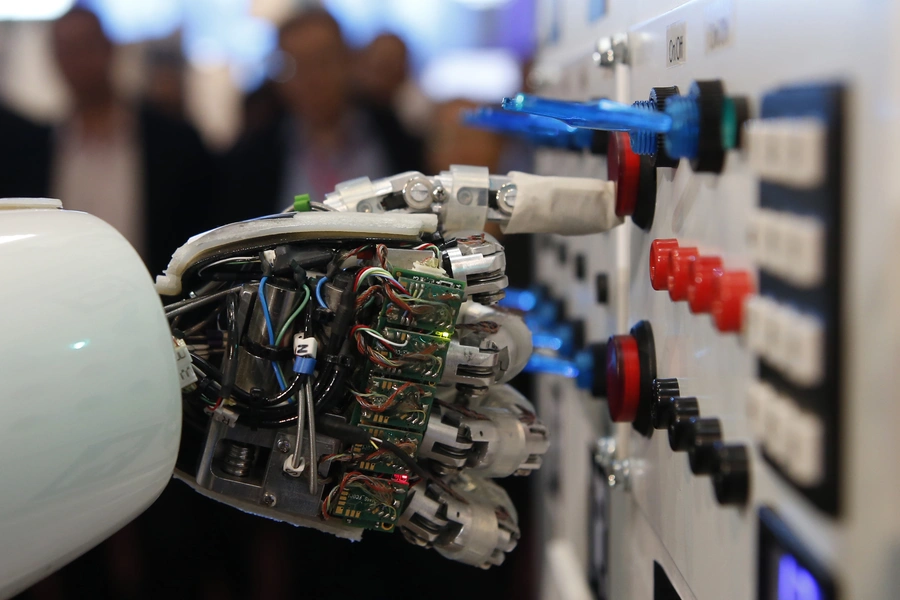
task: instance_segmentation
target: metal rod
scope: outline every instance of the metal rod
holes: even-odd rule
[[[179,315],[213,302],[226,296],[230,293],[240,291],[241,285],[195,299],[187,299],[171,304],[166,307],[166,318],[171,319]]]
[[[298,414],[297,433],[292,463],[292,468],[299,471],[302,455],[302,441],[304,429],[304,423],[306,403],[305,398],[305,386],[300,386],[297,395]]]
[[[309,489],[311,494],[315,495],[317,490],[317,476],[318,466],[316,452],[316,436],[314,412],[314,402],[312,390],[311,377],[307,377],[305,384],[305,396],[307,412],[310,416],[308,420],[309,436],[309,449],[310,453],[309,464]]]

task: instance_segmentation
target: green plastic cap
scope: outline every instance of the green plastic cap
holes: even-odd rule
[[[310,199],[310,194],[301,194],[295,196],[293,206],[294,211],[299,212],[307,212],[311,210]]]

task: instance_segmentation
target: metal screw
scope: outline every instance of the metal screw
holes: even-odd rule
[[[432,199],[433,184],[427,179],[421,176],[416,176],[407,181],[402,192],[403,197],[407,205],[414,210],[422,210],[426,209],[431,205]]]
[[[263,497],[263,503],[270,507],[275,507],[277,499],[275,495],[270,493],[265,493]]]
[[[277,442],[276,447],[280,452],[284,453],[288,453],[291,449],[291,443],[286,439],[282,438]]]
[[[630,488],[630,479],[631,473],[630,462],[627,458],[620,460],[614,460],[611,466],[611,469],[607,475],[607,482],[609,487],[613,488],[621,485],[627,492]]]
[[[459,192],[457,197],[460,204],[469,205],[472,201],[472,196],[471,192],[467,190],[464,190]]]
[[[612,67],[615,62],[615,54],[614,52],[612,38],[603,38],[597,41],[596,49],[593,55],[593,59],[595,64],[600,67]]]
[[[613,37],[603,38],[597,41],[596,50],[593,55],[593,60],[597,66],[605,68],[610,68],[617,64],[629,64],[629,54],[626,34],[620,34]]]
[[[497,201],[500,211],[507,215],[511,215],[515,207],[517,195],[517,186],[512,183],[506,183],[500,187],[497,193]]]
[[[631,465],[629,459],[618,459],[615,457],[616,453],[616,442],[614,437],[609,436],[598,439],[595,444],[594,453],[594,462],[601,470],[606,475],[608,484],[610,488],[622,486],[627,492],[630,488]]]
[[[411,197],[418,202],[424,201],[429,195],[429,191],[426,185],[420,182],[416,182],[416,184],[411,188],[410,193]]]
[[[446,201],[446,197],[447,195],[446,191],[442,186],[438,186],[433,190],[432,194],[435,202],[438,203],[442,203]]]

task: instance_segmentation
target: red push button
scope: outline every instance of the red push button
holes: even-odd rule
[[[669,261],[669,255],[671,251],[678,248],[678,243],[676,239],[671,238],[669,239],[656,239],[651,244],[649,262],[649,269],[651,285],[654,290],[660,291],[668,289]]]
[[[620,217],[630,216],[634,213],[637,199],[640,177],[640,156],[632,152],[629,133],[623,132],[616,132],[609,135],[607,160],[608,164],[608,179],[616,183],[616,215]]]
[[[667,283],[670,298],[674,301],[680,301],[687,300],[688,296],[688,288],[690,281],[689,272],[690,264],[699,254],[697,248],[693,247],[686,248],[680,247],[671,251],[669,255],[669,270]]]
[[[737,332],[741,330],[743,319],[743,307],[745,298],[756,290],[753,279],[747,271],[726,271],[720,277],[714,278],[714,297],[712,312],[714,321],[718,330],[722,332]]]
[[[723,264],[721,258],[712,256],[698,256],[689,264],[688,302],[691,313],[702,313],[709,312],[712,308],[715,295],[714,280],[723,274]]]
[[[641,373],[638,346],[636,339],[630,335],[617,335],[610,338],[607,345],[607,363],[606,367],[608,407],[612,420],[616,422],[632,422],[636,417],[639,405],[640,395],[640,383]]]

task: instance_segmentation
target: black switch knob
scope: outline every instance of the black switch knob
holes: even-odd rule
[[[721,422],[716,418],[695,418],[690,419],[691,429],[688,434],[690,438],[689,459],[691,470],[695,475],[703,475],[710,474],[713,469],[713,450],[716,443],[722,440]]]
[[[608,275],[605,273],[597,273],[595,277],[595,286],[596,302],[599,304],[607,304],[609,297],[609,284]]]
[[[686,451],[689,447],[689,420],[693,417],[699,417],[699,406],[696,398],[692,397],[676,397],[669,400],[669,420],[668,429],[669,443],[672,450],[677,451]]]
[[[607,382],[606,372],[607,354],[607,343],[595,343],[588,346],[586,350],[590,353],[593,369],[593,374],[591,388],[591,393],[594,398],[605,398],[607,394],[606,384]]]
[[[750,475],[750,468],[749,453],[745,445],[737,444],[727,444],[719,442],[714,445],[712,452],[712,481],[716,498],[719,504],[726,505],[738,505],[746,503],[749,495]]]
[[[655,379],[652,384],[653,394],[653,400],[651,406],[651,423],[653,428],[658,430],[667,428],[669,423],[669,411],[670,405],[669,400],[674,397],[678,397],[680,393],[677,379],[671,378],[667,379]]]

